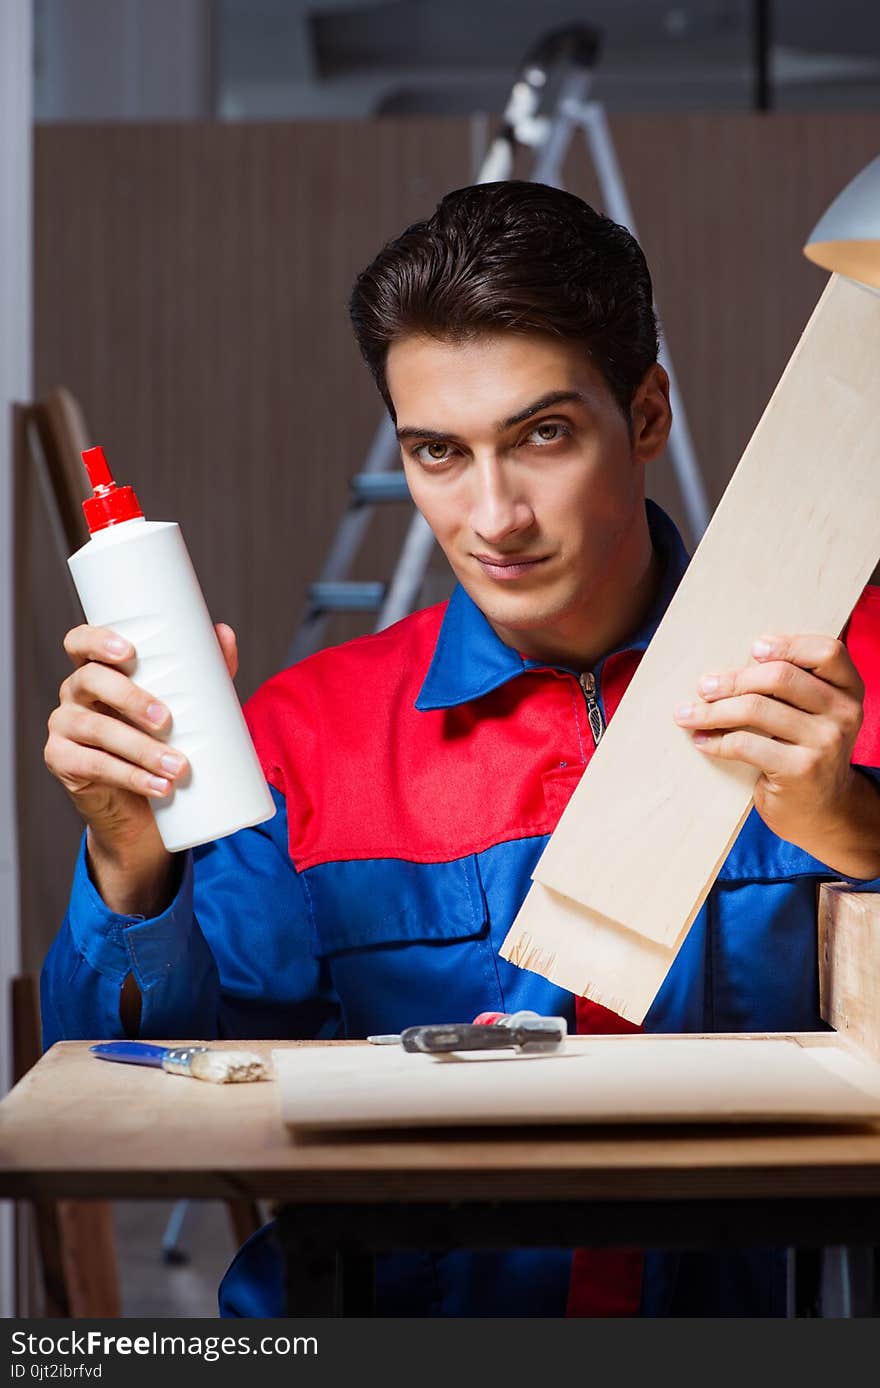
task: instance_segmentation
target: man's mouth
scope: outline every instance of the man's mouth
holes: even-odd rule
[[[493,556],[486,554],[475,554],[474,557],[488,576],[503,581],[509,581],[534,573],[532,572],[550,556],[529,557],[521,555]]]

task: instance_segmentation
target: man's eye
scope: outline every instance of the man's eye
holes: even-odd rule
[[[442,463],[448,461],[452,455],[448,443],[432,441],[417,447],[414,451],[416,457],[421,461],[430,465]]]
[[[529,441],[535,442],[540,446],[556,442],[570,432],[565,425],[557,421],[543,421],[532,429],[527,437]]]

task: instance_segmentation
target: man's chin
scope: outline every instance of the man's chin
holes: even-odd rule
[[[525,592],[504,594],[497,591],[497,586],[462,582],[466,591],[493,626],[514,633],[525,633],[543,629],[557,622],[573,605],[570,595],[557,592]]]

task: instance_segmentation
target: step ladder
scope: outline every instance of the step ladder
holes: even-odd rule
[[[474,178],[475,184],[511,179],[518,149],[530,149],[535,156],[529,180],[562,188],[561,171],[571,140],[579,130],[584,136],[598,181],[603,212],[638,236],[602,104],[588,98],[601,43],[598,29],[576,24],[545,34],[525,56],[513,86],[498,130]],[[328,620],[336,613],[370,612],[377,614],[374,630],[380,631],[414,610],[436,541],[422,516],[415,510],[390,579],[357,583],[347,577],[378,505],[411,503],[393,423],[386,414],[378,428],[359,473],[351,479],[351,495],[317,581],[309,586],[305,613],[287,654],[290,665],[320,648]],[[673,422],[668,447],[691,532],[698,541],[708,524],[709,509],[677,381],[667,350],[661,342],[659,359],[669,375]],[[551,90],[555,93],[551,112],[545,112]]]

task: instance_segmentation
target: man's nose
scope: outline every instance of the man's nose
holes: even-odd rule
[[[531,504],[508,469],[501,463],[494,461],[474,468],[475,489],[471,517],[471,525],[474,532],[490,545],[498,545],[510,536],[529,529],[535,518]]]

